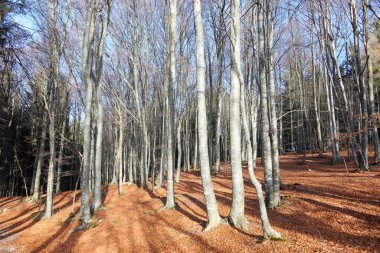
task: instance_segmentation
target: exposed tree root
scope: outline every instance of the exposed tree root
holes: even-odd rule
[[[218,222],[214,222],[212,223],[208,223],[206,227],[201,231],[203,232],[208,232],[217,227],[222,223]]]
[[[88,230],[89,226],[89,224],[84,224],[82,223],[81,225],[73,229],[73,233],[74,232],[82,230]]]
[[[282,198],[277,198],[279,199],[272,200],[268,203],[267,208],[270,209],[277,209],[275,208],[279,207],[283,206],[284,203],[283,202],[281,199]]]
[[[166,205],[159,209],[158,212],[160,212],[168,210],[174,210],[175,209],[175,205],[167,205],[166,203]]]
[[[91,207],[91,210],[90,210],[92,214],[96,213],[98,211],[105,211],[108,209],[103,205],[101,205],[95,209]]]
[[[91,228],[94,228],[98,226],[98,224],[92,220],[88,223],[83,223],[82,221],[82,224],[74,229],[73,232],[81,230],[87,230]]]
[[[30,197],[27,197],[21,200],[22,201],[26,203],[40,203],[41,201],[40,197],[39,199],[34,198],[33,196],[28,196]]]
[[[220,225],[224,224],[225,225],[229,225],[227,220],[220,218],[219,219],[209,222],[206,226],[202,231],[203,232],[208,232],[217,227]]]
[[[228,221],[230,225],[235,227],[244,231],[248,231],[248,223],[244,215],[241,215],[237,217],[233,217],[235,216],[230,214],[228,217]]]
[[[284,237],[278,232],[271,227],[269,228],[264,230],[262,237],[259,237],[261,238],[257,240],[257,243],[264,243],[271,240],[273,241],[277,241],[288,242],[289,240]]]

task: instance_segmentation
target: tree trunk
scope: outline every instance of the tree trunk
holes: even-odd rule
[[[279,157],[278,144],[277,125],[276,104],[275,97],[276,93],[275,86],[275,68],[273,56],[273,22],[274,17],[272,16],[273,0],[269,0],[267,4],[268,35],[268,65],[269,70],[267,70],[269,83],[269,95],[270,120],[270,132],[271,146],[271,150],[273,181],[273,198],[270,200],[269,207],[273,208],[281,204],[280,193],[280,178]]]
[[[364,37],[363,41],[367,60],[368,85],[369,105],[369,116],[373,116],[375,112],[375,107],[374,90],[373,85],[374,85],[372,57],[371,52],[368,46],[370,29],[369,29],[367,9],[368,4],[369,0],[362,0],[363,12]],[[377,124],[375,123],[373,126],[372,134],[374,143],[375,155],[375,162],[376,164],[380,162],[380,142],[379,140]]]
[[[176,34],[176,26],[177,4],[177,0],[170,0],[170,19],[169,40],[170,69],[169,82],[168,82],[166,102],[167,104],[167,196],[166,203],[163,209],[171,209],[175,207],[174,189],[173,170],[173,159],[174,155],[173,148],[173,143],[174,111],[174,90],[176,79],[176,65],[175,56]]]
[[[66,90],[66,97],[64,101],[62,109],[64,110],[62,120],[61,132],[60,141],[59,152],[57,164],[57,179],[55,191],[57,193],[61,191],[61,176],[62,166],[63,154],[65,142],[65,136],[66,124],[69,107],[68,106],[68,102],[69,94]]]
[[[123,151],[123,140],[124,135],[123,126],[123,119],[122,112],[120,109],[119,126],[119,130],[118,147],[117,151],[118,155],[117,157],[118,173],[119,173],[118,178],[118,191],[119,195],[122,195],[123,193],[122,187],[123,169],[122,155]]]
[[[175,182],[178,183],[180,182],[181,164],[182,156],[181,137],[181,133],[182,121],[180,117],[178,118],[177,135],[177,149],[178,153],[177,158],[177,169]]]
[[[238,70],[238,66],[240,62],[240,0],[233,0],[231,3],[231,50],[231,80],[230,103],[230,131],[231,153],[232,181],[232,206],[228,218],[233,226],[246,230],[247,228],[247,221],[245,215],[244,184],[243,179],[241,159],[241,148],[240,105],[240,86]]]
[[[363,68],[361,63],[360,46],[359,32],[357,22],[357,18],[358,14],[356,9],[356,5],[354,1],[350,0],[349,2],[351,19],[351,23],[353,31],[354,45],[354,49],[356,69],[355,70],[357,78],[356,78],[359,88],[359,92],[361,105],[362,119],[361,117],[363,130],[361,138],[361,157],[360,170],[369,170],[368,161],[368,106],[366,86],[364,82]]]
[[[212,184],[209,163],[208,141],[207,126],[206,103],[205,93],[206,89],[205,63],[204,46],[204,40],[202,19],[201,12],[201,5],[200,0],[194,0],[194,14],[196,38],[196,47],[197,69],[197,93],[198,111],[197,109],[198,126],[199,152],[200,156],[201,174],[203,190],[205,198],[208,218],[208,223],[204,231],[208,231],[220,224],[221,220],[217,207],[217,203]]]
[[[195,137],[194,150],[193,167],[193,171],[195,171],[197,167],[198,157],[198,130],[197,132],[198,126],[198,115],[197,117],[198,113],[196,108],[195,125],[195,134],[194,132]]]
[[[264,15],[263,4],[261,0],[258,7],[258,27],[259,45],[258,49],[259,57],[259,72],[260,88],[261,110],[262,146],[263,150],[263,154],[262,158],[264,162],[265,192],[266,192],[265,198],[265,202],[268,207],[272,199],[274,199],[273,194],[273,181],[271,151],[271,143],[269,134],[269,130],[268,107],[268,99],[267,88],[265,80],[265,57],[264,48],[263,17]]]
[[[42,126],[40,140],[38,155],[37,162],[35,179],[32,199],[35,201],[39,201],[41,196],[40,195],[40,187],[41,181],[40,183],[42,167],[44,162],[45,152],[45,146],[47,127],[47,112],[43,109]]]
[[[94,41],[95,24],[99,0],[92,0],[90,3],[90,7],[87,13],[87,18],[82,45],[82,62],[83,78],[85,85],[86,92],[85,101],[85,117],[83,135],[83,164],[81,184],[82,193],[81,198],[81,213],[82,227],[87,228],[91,221],[90,204],[89,196],[90,192],[89,184],[90,168],[91,159],[90,161],[91,145],[91,109],[93,93],[93,86],[91,78],[92,48]]]
[[[317,138],[319,153],[319,154],[320,159],[323,155],[323,146],[321,130],[320,117],[320,116],[318,108],[317,96],[318,98],[317,89],[316,78],[315,57],[314,34],[314,17],[313,19],[310,23],[311,37],[311,41],[312,67],[312,72],[313,92],[313,102],[315,118],[316,122],[317,134]],[[311,12],[313,13],[314,9],[313,5],[313,1],[311,1]]]

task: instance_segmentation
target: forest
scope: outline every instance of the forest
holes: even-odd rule
[[[380,99],[380,0],[5,0],[0,0],[0,252],[343,252],[377,252],[380,248]]]

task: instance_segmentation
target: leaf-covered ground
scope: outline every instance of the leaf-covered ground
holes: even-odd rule
[[[165,189],[157,189],[155,195],[149,190],[140,189],[133,185],[125,185],[123,189],[125,194],[119,197],[116,185],[104,187],[104,202],[107,209],[95,213],[93,227],[86,231],[73,231],[79,225],[80,192],[62,192],[54,197],[55,214],[51,220],[41,220],[39,214],[44,208],[35,204],[22,202],[20,197],[0,199],[0,252],[376,252],[380,250],[380,169],[374,166],[371,172],[353,173],[354,169],[352,161],[332,166],[328,157],[320,160],[316,154],[308,154],[305,164],[301,165],[302,156],[298,154],[288,154],[281,157],[281,178],[286,187],[282,192],[285,203],[283,207],[268,211],[272,225],[286,237],[287,241],[271,241],[257,244],[262,232],[255,190],[250,183],[245,167],[246,212],[249,223],[249,231],[242,231],[226,225],[222,225],[208,233],[201,233],[206,221],[206,214],[199,172],[181,173],[181,182],[175,185],[177,209],[158,213],[154,211],[163,206]],[[227,217],[231,201],[231,175],[222,168],[222,174],[213,177],[214,189],[217,196],[220,213],[223,217]],[[259,178],[263,179],[263,171],[258,160],[259,168],[255,171]],[[76,194],[76,200],[73,205],[73,195]]]

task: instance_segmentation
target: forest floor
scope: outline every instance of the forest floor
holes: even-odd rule
[[[204,200],[199,172],[181,173],[181,182],[175,185],[176,209],[157,213],[153,211],[162,207],[165,200],[165,189],[157,189],[155,195],[149,190],[140,189],[134,185],[123,185],[124,195],[118,196],[117,186],[104,186],[104,202],[107,210],[98,211],[93,218],[95,224],[86,231],[74,231],[79,223],[77,218],[80,208],[80,192],[61,192],[54,197],[54,216],[49,220],[40,219],[44,204],[40,205],[23,202],[21,197],[0,199],[0,252],[229,252],[380,252],[380,167],[373,167],[372,172],[354,173],[353,162],[331,166],[330,157],[317,158],[317,154],[308,154],[305,165],[301,165],[302,155],[293,153],[281,156],[281,178],[286,187],[281,193],[284,199],[284,206],[269,211],[271,224],[288,240],[257,243],[262,233],[256,193],[250,182],[245,167],[244,172],[246,199],[246,214],[249,221],[249,230],[245,232],[223,224],[210,232],[203,233],[206,217]],[[225,218],[228,214],[231,202],[231,174],[225,174],[222,166],[222,174],[213,177],[214,189],[217,197],[220,213]],[[260,165],[256,171],[259,180],[263,179],[263,170]],[[76,194],[76,200],[73,205],[73,195]]]

